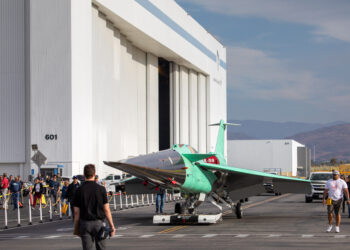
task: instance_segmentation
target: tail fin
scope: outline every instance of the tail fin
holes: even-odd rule
[[[229,123],[225,123],[222,119],[220,122],[221,123],[211,124],[208,126],[219,126],[219,128],[216,145],[215,152],[216,154],[220,154],[220,155],[224,156],[224,145],[225,133],[226,127],[227,125],[240,126],[240,124]]]

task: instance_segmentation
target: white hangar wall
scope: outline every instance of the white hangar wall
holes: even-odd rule
[[[113,24],[106,19],[104,15],[95,8],[92,8],[92,81],[93,90],[92,92],[93,114],[93,127],[94,135],[93,152],[97,152],[95,161],[102,165],[104,160],[110,160],[114,161],[133,156],[146,153],[146,106],[146,76],[147,54],[134,46],[126,38]]]
[[[42,167],[53,167],[59,164],[64,165],[66,169],[70,168],[72,155],[72,145],[71,141],[72,135],[72,115],[71,108],[72,104],[71,85],[71,57],[70,35],[71,31],[70,26],[70,0],[31,0],[29,5],[30,11],[29,17],[30,31],[29,39],[30,69],[30,75],[29,79],[30,87],[30,101],[27,103],[30,107],[30,138],[31,144],[36,144],[48,159],[48,165]],[[36,164],[32,164],[32,168],[37,170]]]
[[[14,1],[8,0],[0,1],[0,168],[9,175],[23,175],[23,165],[25,162],[25,105],[26,72],[25,63],[26,58],[25,51],[25,4],[24,0],[18,0]]]
[[[212,36],[190,16],[174,1],[150,0],[123,1],[107,0],[93,0],[106,15],[109,19],[118,24],[118,28],[132,41],[134,45],[158,56],[166,59],[183,68],[192,69],[205,76],[205,83],[206,101],[205,110],[206,118],[201,117],[202,120],[206,119],[206,124],[216,123],[221,119],[226,120],[226,49]],[[218,127],[210,127],[205,129],[206,137],[205,150],[202,143],[198,144],[201,152],[214,151]],[[183,139],[185,144],[189,142],[189,136],[187,131],[183,131],[177,135],[176,127],[187,123],[187,115],[181,119],[181,112],[175,108],[174,113],[175,119],[178,115],[180,121],[174,120],[174,142]],[[188,90],[180,89],[181,83],[177,87],[175,82],[175,96],[188,93]],[[179,69],[180,74],[179,81],[187,79],[188,71]],[[133,31],[134,29],[141,30],[142,34]],[[203,129],[199,128],[200,134],[204,135]],[[198,139],[203,143],[203,138]],[[202,89],[202,85],[197,87]],[[203,105],[199,109],[203,110]],[[199,81],[203,82],[202,77]],[[174,79],[178,79],[176,75]]]
[[[0,16],[1,20],[1,37],[11,30],[11,35],[0,41],[0,70],[8,70],[3,64],[9,60],[12,71],[0,74],[1,85],[0,101],[7,104],[0,106],[1,125],[0,136],[1,140],[0,151],[0,169],[14,169],[25,176],[32,169],[36,169],[30,158],[32,154],[31,145],[35,143],[48,159],[45,169],[63,165],[63,175],[82,173],[83,166],[90,162],[95,163],[101,176],[113,171],[103,164],[103,160],[118,160],[131,156],[157,151],[159,147],[159,106],[158,102],[159,60],[169,61],[170,143],[189,143],[201,152],[214,151],[217,128],[206,126],[226,118],[226,51],[222,45],[173,1],[147,0],[73,0],[3,0],[1,4]],[[53,139],[46,138],[51,135]]]

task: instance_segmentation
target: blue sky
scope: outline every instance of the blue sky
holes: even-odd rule
[[[325,123],[335,121],[350,121],[350,1],[345,0],[217,0],[176,0],[180,5],[195,19],[212,34],[220,40],[227,49],[227,75],[228,79],[227,102],[228,119],[250,119],[282,122],[289,121]]]

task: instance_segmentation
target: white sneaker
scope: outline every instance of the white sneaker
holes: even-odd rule
[[[331,232],[332,228],[332,225],[328,225],[326,232]]]
[[[340,229],[337,225],[335,228],[335,232],[338,233],[340,232]]]

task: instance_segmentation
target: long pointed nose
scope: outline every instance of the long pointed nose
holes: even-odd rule
[[[178,185],[182,185],[185,181],[186,175],[186,171],[184,163],[182,158],[180,154],[176,151],[172,149],[167,149],[169,150],[160,151],[156,153],[153,153],[119,161],[117,162],[105,162],[105,164],[123,171],[133,175],[142,179],[147,179],[154,182],[159,182],[164,184],[173,181]]]

